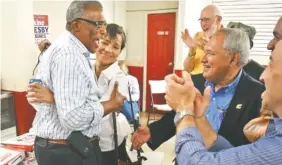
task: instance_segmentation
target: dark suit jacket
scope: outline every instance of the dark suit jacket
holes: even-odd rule
[[[252,77],[257,80],[259,80],[260,77],[265,68],[263,67],[265,66],[260,65],[260,64],[253,60],[249,60],[249,61],[244,67],[244,71],[250,75]]]
[[[243,71],[239,82],[236,89],[233,97],[225,115],[218,133],[219,134],[227,139],[232,145],[237,146],[250,143],[249,142],[244,135],[243,130],[244,125],[254,118],[258,117],[260,113],[261,101],[261,94],[264,90],[263,84],[250,76]],[[174,120],[175,112],[171,111],[165,115],[160,120],[153,123],[149,125],[151,135],[151,139],[147,143],[150,148],[154,150],[160,146],[164,142],[174,136],[176,132],[176,128],[174,124]],[[204,78],[201,73],[198,75],[193,75],[192,78],[195,86],[202,94],[205,88],[204,84],[206,80]],[[240,104],[243,106],[239,109],[235,107]]]

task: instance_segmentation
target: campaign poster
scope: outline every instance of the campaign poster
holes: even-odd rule
[[[35,43],[37,44],[41,41],[47,38],[49,28],[48,19],[48,15],[34,15],[34,29]]]

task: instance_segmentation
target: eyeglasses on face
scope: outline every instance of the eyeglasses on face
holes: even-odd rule
[[[93,21],[86,19],[82,18],[78,18],[74,20],[81,20],[86,22],[98,28],[106,27],[107,25],[108,24],[104,21]]]
[[[208,17],[199,18],[198,20],[201,22],[205,22],[209,21],[217,16],[216,14],[216,16]]]

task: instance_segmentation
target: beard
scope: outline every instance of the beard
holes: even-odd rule
[[[218,30],[218,28],[220,25],[214,23],[214,24],[211,25],[211,27],[205,30],[204,29],[205,37],[205,38],[209,38],[215,34]]]

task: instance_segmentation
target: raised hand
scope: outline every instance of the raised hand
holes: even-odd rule
[[[198,89],[195,88],[196,93],[196,97],[194,103],[194,114],[195,118],[198,118],[203,117],[210,103],[210,93],[211,89],[209,85],[208,88],[207,86],[204,92],[204,95],[202,96]]]
[[[200,37],[202,38],[198,38],[194,39],[194,41],[196,45],[197,48],[204,50],[204,48],[208,41],[208,39],[204,38]]]
[[[189,109],[192,110],[194,105],[195,95],[196,97],[196,92],[194,89],[194,85],[190,75],[188,72],[185,71],[181,74],[183,75],[183,79],[179,77],[176,75],[170,75],[165,77],[165,79],[167,83],[167,91],[165,97],[167,103],[170,107],[176,111],[180,111]]]
[[[196,46],[196,45],[193,40],[193,39],[189,33],[188,29],[186,29],[182,32],[181,33],[181,37],[183,42],[190,48],[195,48]]]
[[[113,107],[114,105],[116,111],[122,110],[121,109],[124,103],[125,97],[121,95],[118,91],[118,83],[116,82],[114,86],[114,88],[111,95],[110,101],[112,101]]]
[[[148,127],[146,126],[140,126],[132,136],[131,140],[133,148],[136,149],[140,149],[143,144],[147,142],[148,142],[151,137],[150,131]]]

